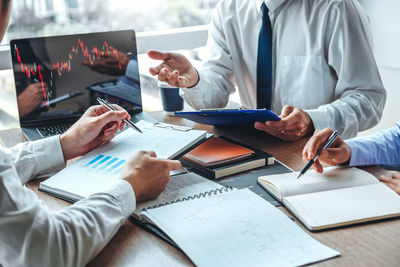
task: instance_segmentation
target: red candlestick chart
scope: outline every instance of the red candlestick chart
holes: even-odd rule
[[[62,76],[64,71],[71,72],[71,61],[78,56],[82,56],[86,62],[88,62],[91,66],[96,60],[100,60],[102,57],[107,56],[112,57],[118,61],[119,69],[123,68],[122,67],[122,61],[118,59],[118,51],[113,46],[108,44],[107,41],[104,41],[102,49],[97,48],[99,47],[93,46],[90,50],[84,43],[81,39],[78,39],[76,44],[72,47],[69,54],[65,60],[57,61],[51,64],[50,72],[52,77],[54,76],[53,71],[60,79]],[[22,58],[19,50],[16,44],[14,47],[18,63],[20,64],[21,72],[25,74],[28,79],[32,77],[38,79],[41,84],[43,98],[47,107],[49,106],[49,95],[46,91],[45,84],[42,71],[43,71],[43,67],[39,64],[35,62],[32,64],[25,64]]]

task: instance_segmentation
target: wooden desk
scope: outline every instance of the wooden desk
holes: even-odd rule
[[[314,233],[310,233],[313,237],[327,245],[341,252],[343,256],[316,264],[323,266],[400,266],[400,218],[354,226]],[[127,221],[104,249],[90,262],[89,266],[120,266],[124,265],[135,266],[167,266],[194,265],[186,255],[150,233]],[[218,136],[227,136],[237,141],[256,147],[274,155],[278,160],[297,171],[302,168],[301,151],[308,138],[293,142],[285,142],[260,132],[250,129],[238,131],[234,128],[216,128],[204,125],[195,125],[188,121],[161,112],[149,113],[158,120],[176,124],[194,126],[198,129],[206,130]],[[43,200],[51,210],[57,210],[71,204],[37,191],[39,181],[30,182],[27,186],[36,192],[39,198]],[[11,146],[25,140],[20,129],[0,131],[0,141],[7,146]],[[376,175],[386,172],[385,170],[375,167],[366,168],[366,170]],[[289,213],[285,208],[281,207],[284,212]],[[300,223],[296,221],[300,226],[304,228]]]

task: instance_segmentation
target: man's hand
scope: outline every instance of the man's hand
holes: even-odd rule
[[[130,183],[134,190],[137,202],[140,202],[152,199],[158,196],[165,188],[169,180],[169,175],[170,171],[182,168],[180,161],[160,159],[156,158],[156,154],[154,152],[140,151],[132,158],[127,162],[121,174],[121,179],[123,179]]]
[[[254,126],[256,130],[264,131],[281,139],[289,141],[293,141],[298,139],[313,131],[313,124],[311,119],[309,115],[301,109],[286,105],[283,109],[280,117],[281,121],[269,121],[264,123],[256,122]]]
[[[88,152],[113,138],[119,129],[123,130],[125,123],[121,120],[130,118],[130,115],[123,109],[116,105],[112,105],[119,111],[111,111],[100,105],[90,107],[74,125],[63,134],[60,137],[60,139],[65,161]]]
[[[400,194],[400,172],[396,172],[396,171],[392,173],[391,178],[389,177],[381,176],[380,175],[379,180],[385,184],[397,193]]]
[[[186,88],[195,86],[199,81],[199,76],[196,70],[192,65],[188,59],[182,55],[177,53],[164,53],[156,51],[151,50],[147,53],[149,57],[156,60],[162,60],[163,62],[159,65],[155,67],[150,68],[149,70],[152,75],[158,75],[158,80],[166,82],[172,86],[174,86]]]
[[[333,144],[332,144],[330,148],[322,150],[319,157],[312,167],[319,173],[323,172],[322,164],[328,165],[332,166],[348,162],[351,157],[351,150],[349,146],[348,146],[339,136]],[[303,159],[305,163],[314,158],[319,148],[322,147],[334,131],[331,129],[327,128],[323,130],[316,130],[314,134],[307,143],[304,148],[302,153]]]

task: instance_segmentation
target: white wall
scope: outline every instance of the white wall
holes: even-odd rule
[[[366,10],[370,18],[371,28],[374,41],[374,52],[384,85],[387,91],[388,96],[385,108],[381,122],[375,127],[362,133],[362,135],[393,126],[396,121],[400,120],[400,0],[359,0]]]

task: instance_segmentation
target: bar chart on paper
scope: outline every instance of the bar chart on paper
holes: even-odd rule
[[[115,157],[104,155],[94,155],[86,159],[80,164],[84,165],[82,166],[86,171],[103,172],[111,174],[120,174],[122,170],[123,166],[126,161],[122,159]]]

